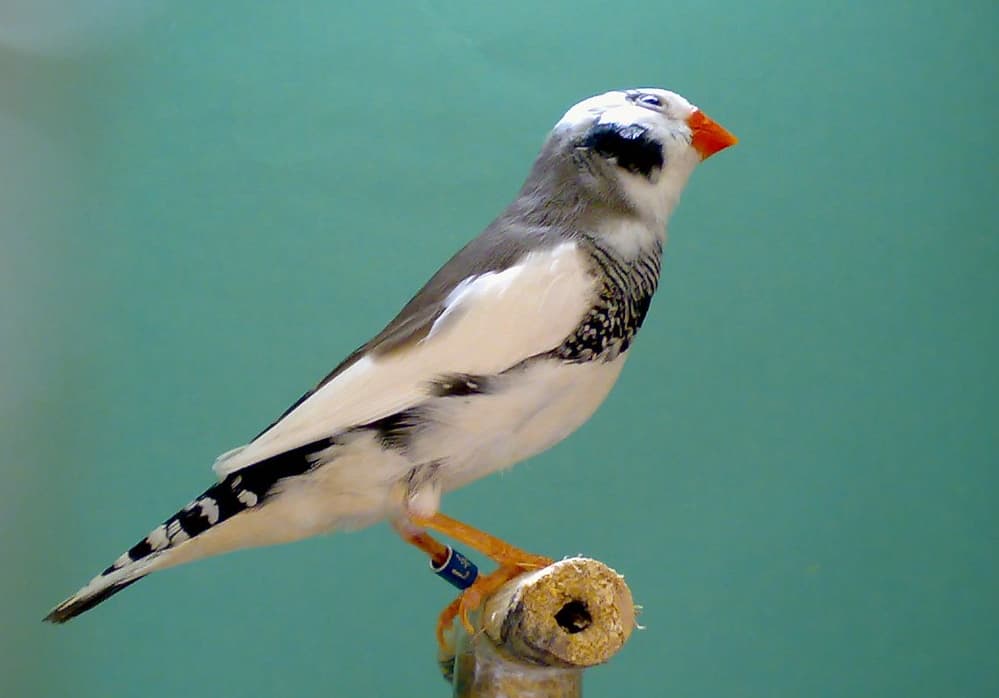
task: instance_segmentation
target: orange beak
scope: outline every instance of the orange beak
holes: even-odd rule
[[[737,143],[738,139],[731,133],[708,117],[701,111],[697,109],[686,121],[693,134],[692,145],[698,152],[703,160],[720,151]]]

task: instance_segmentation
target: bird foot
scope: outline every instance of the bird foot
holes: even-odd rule
[[[392,523],[404,540],[424,551],[430,557],[433,568],[445,567],[453,551],[422,530],[430,529],[448,536],[480,552],[500,565],[495,571],[487,575],[480,575],[450,604],[440,614],[436,630],[436,636],[442,657],[453,656],[453,643],[449,641],[454,619],[458,618],[470,635],[475,635],[475,628],[469,617],[494,593],[506,582],[526,572],[546,567],[553,563],[552,559],[527,552],[491,535],[438,512],[429,518],[412,515],[403,520]]]
[[[448,635],[452,629],[454,620],[458,618],[469,635],[475,635],[476,629],[469,616],[481,608],[483,603],[507,582],[527,572],[545,567],[553,563],[551,559],[541,556],[525,553],[518,560],[504,560],[497,569],[488,575],[481,575],[450,604],[440,613],[436,631],[437,640],[442,653],[453,650],[452,643],[448,641]]]

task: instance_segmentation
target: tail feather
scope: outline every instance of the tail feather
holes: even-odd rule
[[[75,596],[67,600],[52,610],[49,614],[45,616],[44,620],[55,624],[61,624],[90,609],[139,580],[141,576],[109,586],[89,596],[79,597]]]
[[[315,466],[314,454],[334,444],[333,439],[324,439],[265,460],[230,474],[161,524],[126,552],[87,585],[53,609],[43,620],[55,623],[63,623],[95,606],[153,571],[193,558],[188,554],[180,553],[183,545],[243,512],[258,506],[275,492],[275,486],[280,480],[304,474]]]
[[[133,565],[128,569],[117,570],[110,573],[105,572],[93,579],[89,584],[54,608],[43,620],[50,622],[61,624],[90,609],[144,577],[155,563],[155,559],[148,559]]]

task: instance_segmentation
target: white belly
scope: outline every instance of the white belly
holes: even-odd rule
[[[587,421],[604,400],[620,374],[625,357],[621,356],[611,362],[594,361],[580,364],[566,364],[555,360],[538,362],[519,372],[506,376],[500,389],[490,394],[438,400],[434,410],[435,426],[415,443],[411,456],[420,461],[440,463],[439,479],[443,491],[451,490],[537,454],[561,441]]]
[[[386,517],[396,517],[406,509],[428,516],[437,510],[442,492],[453,490],[545,450],[568,436],[586,421],[606,397],[623,368],[624,355],[609,363],[595,361],[582,364],[565,364],[558,361],[540,361],[522,370],[491,379],[491,393],[460,397],[437,398],[425,404],[431,421],[404,452],[385,448],[371,432],[355,433],[316,457],[325,463],[309,474],[282,482],[278,493],[262,508],[233,518],[212,535],[204,534],[195,540],[208,544],[226,530],[253,545],[292,540],[331,530],[365,526]],[[406,479],[413,467],[434,463],[433,475],[415,486]],[[226,550],[237,546],[227,542]],[[252,535],[243,535],[252,528]]]

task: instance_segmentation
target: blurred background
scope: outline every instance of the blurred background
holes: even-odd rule
[[[599,557],[628,576],[646,626],[611,664],[588,673],[588,696],[988,696],[999,695],[999,521],[999,331],[996,3],[601,2],[493,3],[424,2],[172,3],[135,0],[9,0],[0,6],[0,437],[0,694],[7,696],[446,696],[435,666],[434,618],[452,594],[387,527],[222,557],[157,574],[63,628],[41,624],[42,615],[212,481],[211,459],[255,434],[354,347],[373,335],[448,256],[485,226],[515,193],[547,131],[571,103],[614,87],[657,85],[680,91],[742,139],[696,172],[671,227],[661,289],[620,384],[594,419],[569,441],[504,475],[488,478],[445,499],[445,511],[540,553]]]

